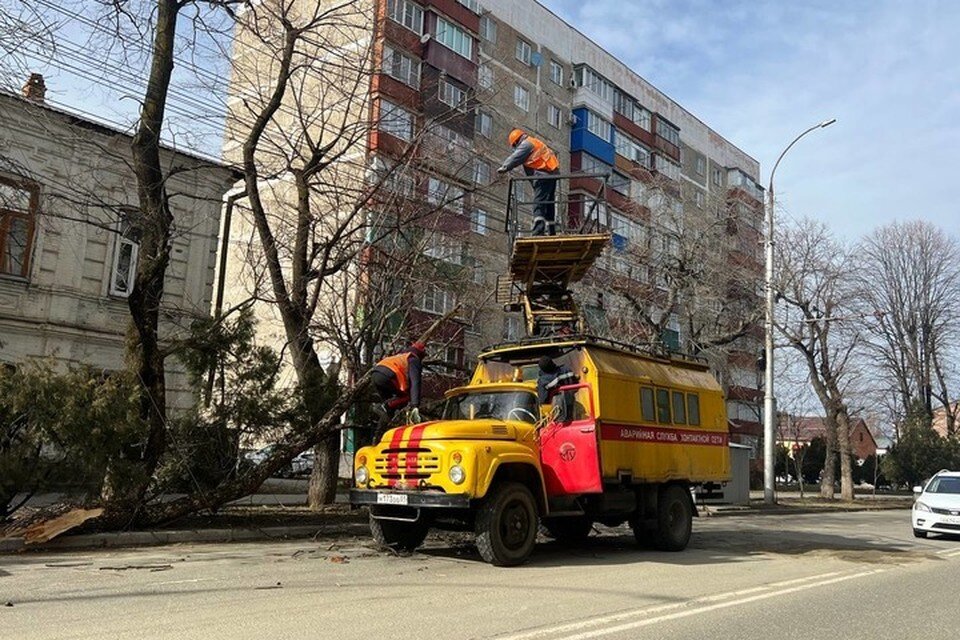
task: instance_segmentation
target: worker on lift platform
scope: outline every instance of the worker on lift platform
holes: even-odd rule
[[[554,152],[542,141],[518,129],[513,129],[508,136],[509,143],[514,150],[497,170],[500,175],[522,165],[527,176],[544,176],[533,181],[535,207],[532,234],[540,237],[545,234],[556,235],[556,211],[555,200],[557,178],[551,176],[559,174],[559,162]]]

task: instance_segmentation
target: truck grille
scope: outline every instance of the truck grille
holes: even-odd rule
[[[395,449],[387,449],[374,460],[374,472],[386,480],[424,480],[429,479],[431,475],[440,472],[440,457],[425,448],[397,448]]]

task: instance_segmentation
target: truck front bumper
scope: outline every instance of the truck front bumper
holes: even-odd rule
[[[386,506],[403,506],[427,508],[454,508],[465,509],[470,507],[470,497],[465,494],[449,494],[437,492],[415,491],[399,491],[350,489],[349,500],[351,505],[360,506],[369,506],[373,505]]]

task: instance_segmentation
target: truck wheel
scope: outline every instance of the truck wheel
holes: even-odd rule
[[[422,545],[429,531],[429,522],[423,514],[417,521],[413,522],[379,519],[375,518],[371,515],[369,520],[372,537],[380,546],[389,547],[401,552],[412,552]]]
[[[692,529],[692,508],[689,493],[685,488],[679,485],[673,484],[660,489],[657,513],[657,527],[654,533],[654,543],[657,549],[664,551],[680,551],[686,548],[690,538]]]
[[[494,487],[479,509],[476,519],[476,545],[484,560],[496,566],[515,566],[524,563],[534,548],[537,530],[538,518],[534,497],[525,485],[513,482],[504,482]]]
[[[574,544],[583,543],[587,539],[593,528],[593,523],[591,519],[585,516],[574,516],[572,517],[566,517],[546,519],[542,522],[546,535],[553,538],[559,542],[566,544]]]

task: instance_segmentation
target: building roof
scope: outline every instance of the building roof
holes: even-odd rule
[[[132,139],[133,135],[111,123],[82,114],[67,108],[62,105],[52,105],[48,99],[42,102],[27,99],[20,95],[0,88],[0,100],[18,104],[50,113],[72,125],[91,130],[106,136],[121,136]],[[238,178],[239,174],[235,167],[227,164],[216,158],[191,151],[181,149],[165,144],[161,144],[161,149],[182,156],[213,166],[233,171],[237,175],[233,177]]]
[[[817,437],[823,437],[826,432],[825,418],[817,416],[793,416],[787,415],[781,417],[778,440],[793,442],[809,442]],[[857,417],[851,419],[850,424],[851,432],[862,425],[876,445],[876,439],[866,424],[863,418]]]

